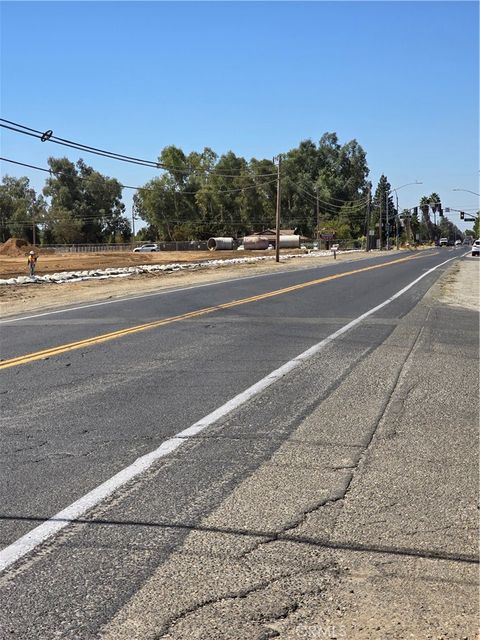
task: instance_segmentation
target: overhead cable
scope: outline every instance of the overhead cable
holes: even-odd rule
[[[276,182],[276,179],[274,179],[245,187],[233,189],[227,189],[225,190],[219,189],[213,193],[226,194],[240,192],[258,188]],[[49,169],[17,161],[3,157],[0,157],[0,161],[3,161],[22,166],[28,167],[39,171],[46,172],[53,176],[56,173],[62,173]],[[138,191],[155,191],[155,187],[143,187],[126,185],[119,183],[119,186],[123,189],[130,189]],[[180,195],[196,195],[199,191],[182,191],[177,193]],[[88,177],[77,176],[81,180],[85,180],[89,178]],[[210,189],[212,185],[208,185]]]
[[[116,160],[148,167],[158,169],[166,170],[172,173],[189,174],[203,174],[208,173],[219,177],[234,178],[242,178],[242,175],[218,172],[214,169],[197,169],[193,167],[183,168],[173,167],[157,161],[152,161],[113,152],[54,136],[52,130],[48,130],[43,132],[12,121],[0,118],[0,127],[39,139],[43,142],[51,142],[85,152]],[[248,177],[264,177],[277,176],[276,172],[271,173],[255,174],[248,174]]]

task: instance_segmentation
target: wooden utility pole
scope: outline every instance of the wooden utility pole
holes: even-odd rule
[[[132,206],[132,247],[134,247],[135,237],[135,204],[133,201]]]
[[[33,219],[32,222],[32,243],[35,248],[36,242],[36,234],[35,219]]]
[[[371,188],[369,184],[368,188],[367,201],[366,224],[366,251],[368,252],[370,249],[370,208],[371,192]]]
[[[277,192],[276,215],[276,240],[275,244],[276,256],[276,262],[279,263],[280,227],[280,210],[281,188],[280,180],[281,172],[281,155],[277,156],[278,161],[277,172]]]
[[[316,210],[317,230],[317,238],[318,248],[319,246],[320,229],[319,226],[319,201],[318,192],[318,188],[316,185],[315,189],[316,195]]]
[[[382,248],[382,221],[383,223],[382,216],[382,199],[380,196],[378,205],[379,211],[379,241],[378,239],[379,245],[378,247],[380,251]]]

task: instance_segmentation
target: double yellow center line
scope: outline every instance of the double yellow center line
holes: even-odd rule
[[[424,254],[396,259],[389,262],[360,268],[337,274],[324,277],[265,293],[193,311],[187,313],[158,320],[115,331],[75,342],[65,344],[5,360],[0,362],[0,369],[5,369],[52,357],[70,351],[81,349],[152,329],[182,321],[206,315],[215,312],[274,297],[356,274],[381,268],[422,257]]]

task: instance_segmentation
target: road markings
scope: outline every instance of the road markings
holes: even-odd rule
[[[238,306],[268,299],[334,280],[360,273],[377,269],[423,257],[423,254],[396,259],[387,263],[377,264],[323,277],[269,292],[200,309],[191,312],[158,320],[115,331],[74,342],[65,344],[4,360],[0,362],[0,370],[22,365],[41,360],[75,350],[82,349],[141,332],[154,329],[163,326],[209,314],[214,312],[233,308]]]
[[[23,536],[0,552],[0,572],[8,568],[68,525],[81,517],[126,484],[146,471],[157,461],[176,450],[183,443],[201,432],[260,393],[322,350],[327,345],[359,324],[365,319],[400,297],[424,278],[439,268],[458,258],[455,256],[428,270],[388,299],[353,320],[262,379],[186,429],[165,441],[156,449],[145,455],[140,457],[131,464],[69,506]]]
[[[159,296],[222,284],[227,284],[233,282],[268,277],[272,275],[276,275],[288,273],[294,273],[314,269],[325,268],[333,265],[329,264],[323,264],[319,265],[303,265],[296,269],[292,269],[286,268],[272,272],[243,276],[188,286],[178,288],[173,286],[161,291],[154,291],[143,294],[127,296],[76,306],[47,311],[26,316],[13,317],[0,320],[0,325],[4,324],[24,321],[41,317],[80,310],[94,307],[121,303],[127,301]],[[382,258],[385,256],[374,256],[369,259]],[[343,262],[345,265],[352,261],[351,259]],[[428,256],[432,255],[431,250],[428,250]]]
[[[43,312],[30,315],[8,318],[0,321],[0,325],[8,323],[20,322],[26,320],[34,319],[40,317],[81,310],[94,307],[120,303],[128,301],[160,296],[175,293],[213,286],[221,284],[227,284],[234,282],[259,278],[288,273],[294,273],[317,268],[321,268],[332,265],[308,266],[303,265],[296,270],[287,269],[283,269],[272,272],[238,277],[181,287],[172,286],[160,291],[154,291],[143,294],[119,297],[119,298],[80,305],[75,307],[70,307]]]

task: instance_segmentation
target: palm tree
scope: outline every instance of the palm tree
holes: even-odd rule
[[[440,211],[441,207],[441,203],[439,193],[434,192],[428,197],[430,208],[434,214],[434,225],[432,225],[432,229],[433,235],[432,239],[438,239],[440,232],[438,225],[437,227],[436,213]]]
[[[422,212],[423,221],[428,231],[428,236],[430,240],[434,240],[434,234],[433,225],[430,218],[430,205],[431,199],[430,201],[431,196],[423,196],[420,201],[420,208]]]

